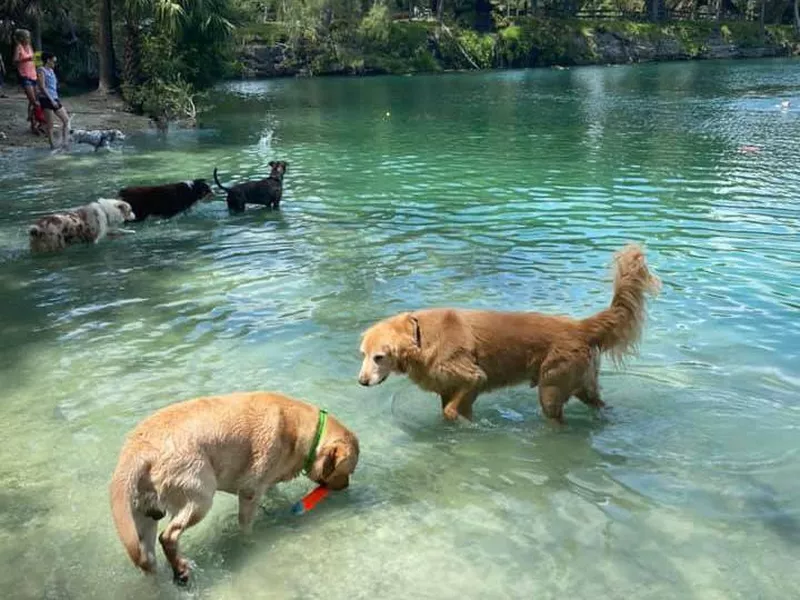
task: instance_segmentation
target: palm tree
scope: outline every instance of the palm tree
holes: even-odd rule
[[[0,15],[7,16],[14,20],[25,23],[30,27],[32,36],[32,44],[35,50],[42,51],[42,29],[41,25],[42,19],[46,14],[58,18],[64,16],[64,8],[60,0],[0,0]]]
[[[156,27],[166,33],[176,36],[189,26],[197,26],[203,33],[213,39],[223,39],[232,33],[233,25],[224,16],[229,0],[185,0],[181,1],[171,0],[123,0],[125,40],[123,62],[123,81],[130,85],[139,85],[142,79],[141,65],[142,49],[142,21],[152,18]]]
[[[117,89],[117,82],[115,58],[113,46],[112,23],[112,15],[111,0],[99,0],[98,11],[98,28],[99,82],[98,91],[109,93]]]

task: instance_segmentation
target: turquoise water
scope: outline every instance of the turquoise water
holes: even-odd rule
[[[119,154],[33,152],[0,158],[0,380],[3,392],[0,456],[0,587],[12,598],[686,598],[791,598],[800,585],[795,562],[800,542],[800,359],[800,216],[800,109],[777,106],[785,98],[800,106],[800,62],[718,62],[388,78],[295,80],[235,83],[216,90],[200,131],[131,135]],[[172,401],[240,389],[276,389],[326,406],[361,436],[362,459],[351,487],[299,518],[288,510],[313,484],[301,479],[269,492],[251,537],[238,534],[235,499],[219,494],[210,517],[183,537],[184,550],[198,566],[189,592],[174,589],[162,555],[157,579],[142,578],[129,562],[111,526],[106,487],[124,436],[143,416]],[[612,252],[628,241],[642,241],[665,289],[652,306],[640,356],[622,372],[605,365],[600,380],[612,410],[597,417],[576,402],[566,409],[567,427],[560,431],[543,422],[534,393],[523,387],[481,397],[474,427],[445,426],[438,417],[438,401],[396,376],[377,389],[357,386],[359,333],[375,320],[404,309],[440,305],[525,309],[585,315],[604,307],[610,296],[608,269]],[[274,158],[289,161],[282,212],[255,209],[230,217],[223,202],[206,203],[178,219],[135,226],[136,234],[52,256],[30,257],[24,227],[42,212],[84,203],[129,184],[208,177],[217,165],[225,182],[263,175]],[[741,153],[741,145],[758,145],[758,153]]]

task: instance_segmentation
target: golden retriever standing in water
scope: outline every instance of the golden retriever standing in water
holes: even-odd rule
[[[112,515],[119,535],[132,561],[145,572],[154,572],[156,567],[155,548],[158,521],[168,512],[173,517],[158,538],[178,583],[187,583],[190,571],[189,563],[179,554],[178,541],[184,530],[200,522],[211,508],[214,494],[218,490],[239,495],[239,524],[245,532],[250,530],[255,511],[263,494],[276,483],[293,479],[302,471],[312,480],[334,490],[345,489],[358,462],[359,448],[357,437],[333,417],[311,405],[274,393],[252,392],[190,400],[163,408],[139,424],[126,439],[110,485]]]
[[[521,313],[450,309],[431,309],[399,314],[377,323],[363,333],[361,347],[363,361],[358,380],[362,386],[380,385],[392,372],[407,374],[420,388],[440,395],[445,419],[456,420],[459,415],[471,420],[473,404],[480,393],[525,382],[539,389],[540,404],[546,417],[562,423],[564,406],[572,395],[591,407],[604,407],[599,391],[598,378],[600,354],[609,353],[615,362],[621,363],[624,357],[635,353],[645,319],[646,293],[657,293],[661,282],[648,271],[644,253],[638,245],[628,245],[615,255],[616,269],[612,301],[609,307],[588,318],[580,320],[531,312]]]

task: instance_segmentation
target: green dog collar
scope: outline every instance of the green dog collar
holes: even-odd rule
[[[316,458],[317,449],[327,422],[327,411],[321,408],[319,411],[317,427],[315,432],[314,439],[304,463],[304,473],[308,474],[310,471]]]

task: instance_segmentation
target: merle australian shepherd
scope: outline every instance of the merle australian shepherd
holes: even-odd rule
[[[73,209],[47,215],[37,220],[28,230],[31,251],[36,253],[62,250],[71,244],[86,243],[97,243],[109,236],[125,232],[120,226],[125,222],[134,220],[136,216],[128,203],[117,199],[100,199],[89,204]]]
[[[136,216],[136,221],[140,221],[150,216],[169,218],[189,209],[200,200],[212,196],[213,192],[205,179],[197,179],[192,181],[152,186],[129,187],[121,189],[118,193],[119,198],[130,204]]]
[[[260,180],[244,182],[228,188],[224,187],[219,181],[216,167],[213,172],[214,179],[218,187],[227,193],[226,201],[229,209],[233,212],[241,212],[245,210],[246,204],[259,204],[275,209],[279,208],[282,195],[282,182],[288,163],[284,161],[270,161],[271,172],[268,178]]]

